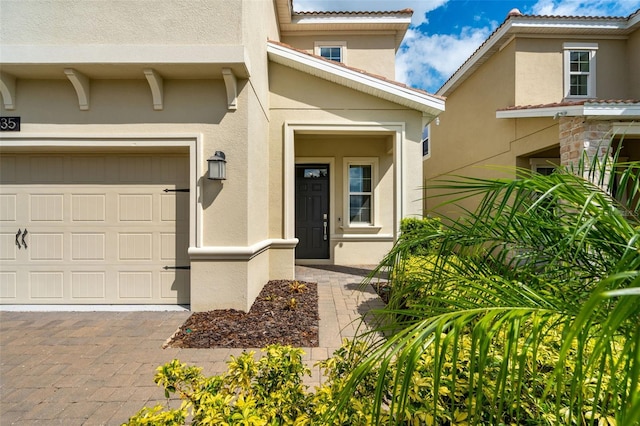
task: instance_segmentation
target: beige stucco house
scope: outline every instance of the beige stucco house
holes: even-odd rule
[[[426,182],[432,182],[447,175],[496,176],[497,169],[484,166],[525,167],[544,173],[551,171],[556,164],[569,165],[577,161],[585,151],[590,156],[601,155],[611,140],[616,147],[624,136],[622,156],[630,160],[640,160],[640,15],[639,11],[627,17],[586,17],[526,16],[514,9],[495,31],[436,93],[447,98],[447,110],[429,125],[429,143],[424,163],[424,174]],[[425,201],[426,212],[432,209],[441,201],[434,197]],[[440,213],[456,215],[454,210]],[[434,195],[436,190],[429,190],[426,195]]]
[[[444,108],[444,99],[394,82],[394,55],[410,23],[411,11],[360,13],[295,13],[290,0],[170,0],[113,2],[0,0],[0,79],[2,130],[0,134],[0,302],[4,304],[188,304],[195,311],[223,308],[248,309],[268,279],[292,279],[295,263],[361,264],[377,262],[396,240],[400,218],[422,214],[420,186],[422,182],[421,132]]]

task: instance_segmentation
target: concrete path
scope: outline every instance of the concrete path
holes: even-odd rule
[[[60,424],[67,425],[120,425],[144,406],[166,403],[162,389],[154,385],[153,376],[157,367],[175,358],[202,367],[204,375],[214,375],[225,371],[229,356],[241,353],[243,349],[162,349],[162,345],[189,316],[190,312],[0,312],[0,425]],[[359,316],[372,308],[381,307],[382,303],[370,286],[363,290],[358,285],[371,268],[335,266],[297,266],[296,279],[318,282],[320,325],[320,345],[316,348],[305,348],[305,359],[312,370],[312,377],[306,382],[311,386],[320,384],[320,371],[312,364],[328,357],[341,343],[342,337],[353,337]],[[172,401],[172,406],[177,408],[180,402]]]

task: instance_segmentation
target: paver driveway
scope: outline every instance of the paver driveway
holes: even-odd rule
[[[120,425],[143,406],[166,401],[162,390],[155,385],[153,378],[156,367],[175,358],[203,367],[205,375],[218,374],[226,369],[226,361],[230,355],[242,353],[242,349],[162,349],[162,345],[191,314],[184,312],[0,312],[0,425],[14,424]],[[353,322],[365,311],[383,304],[372,289],[358,290],[358,284],[369,269],[362,267],[296,267],[297,279],[318,282],[320,322],[320,347],[306,349],[306,360],[310,366],[331,354],[340,344],[342,337],[354,336],[355,328]],[[312,369],[312,377],[307,381],[311,386],[320,382],[318,367]],[[179,406],[178,401],[173,401],[173,406]]]

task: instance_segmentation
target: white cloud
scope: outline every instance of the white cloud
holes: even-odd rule
[[[407,36],[397,56],[396,63],[396,79],[412,86],[421,88],[433,93],[439,88],[443,81],[453,74],[464,62],[484,41],[495,28],[484,27],[480,28],[464,27],[459,34],[439,34],[429,35],[412,29],[408,31]]]
[[[627,16],[632,13],[640,7],[640,2],[635,0],[616,1],[608,0],[538,0],[538,2],[532,6],[531,13],[537,15],[581,16]]]
[[[409,8],[413,10],[412,25],[417,26],[427,21],[426,13],[431,11],[447,3],[448,0],[343,0],[294,0],[294,10],[299,11],[395,11],[401,9]]]

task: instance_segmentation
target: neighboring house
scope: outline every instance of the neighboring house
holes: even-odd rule
[[[427,182],[433,182],[447,175],[496,176],[497,171],[483,166],[517,166],[548,173],[558,164],[570,166],[580,158],[585,150],[590,157],[601,154],[611,140],[615,148],[624,136],[622,156],[630,160],[640,160],[640,66],[640,11],[628,17],[586,17],[526,16],[513,9],[502,24],[451,77],[436,94],[447,98],[447,110],[430,125],[428,154],[424,158],[424,175]],[[441,201],[437,198],[425,200],[425,212],[430,211]],[[426,195],[434,195],[436,190],[428,190]]]
[[[421,136],[424,126],[444,110],[444,99],[393,82],[395,53],[408,28],[412,12],[295,13],[290,0],[225,0],[96,2],[79,0],[65,2],[0,0],[0,79],[2,130],[0,140],[0,302],[4,304],[189,304],[194,311],[222,308],[248,309],[268,279],[294,279],[294,263],[367,264],[378,262],[397,238],[400,219],[421,214]],[[221,168],[226,165],[226,180],[207,178]]]

